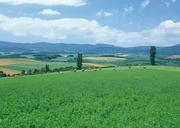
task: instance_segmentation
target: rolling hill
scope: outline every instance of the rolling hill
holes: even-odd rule
[[[114,45],[100,44],[93,45],[85,44],[73,44],[55,43],[48,43],[44,42],[32,43],[17,43],[0,41],[0,52],[31,52],[35,51],[40,52],[56,52],[73,53],[80,52],[92,54],[96,54],[113,53],[126,53],[145,54],[149,54],[149,46],[131,47],[127,48],[112,46]],[[157,47],[157,51],[159,55],[179,55],[180,53],[180,44],[178,45],[167,47]]]

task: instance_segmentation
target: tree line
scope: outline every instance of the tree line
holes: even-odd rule
[[[22,70],[21,74],[24,75],[28,74],[26,75],[40,74],[52,72],[57,72],[70,71],[81,70],[83,65],[82,66],[83,58],[83,54],[82,53],[78,53],[77,58],[76,64],[77,62],[76,66],[77,65],[76,67],[71,66],[67,67],[63,67],[52,69],[50,69],[50,67],[47,63],[44,68],[43,66],[41,69],[37,69],[31,70],[30,68],[27,72],[24,70]]]

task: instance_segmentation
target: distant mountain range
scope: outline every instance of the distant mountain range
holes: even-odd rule
[[[0,52],[55,52],[70,53],[74,53],[81,52],[91,54],[102,54],[119,53],[128,54],[126,53],[139,54],[149,54],[149,46],[131,47],[127,48],[112,46],[114,45],[100,44],[93,45],[87,44],[71,44],[57,43],[55,44],[42,42],[38,43],[30,43],[32,44],[26,43],[20,43],[8,42],[0,41]],[[180,44],[178,45],[167,47],[157,47],[157,50],[158,54],[163,55],[180,55]]]

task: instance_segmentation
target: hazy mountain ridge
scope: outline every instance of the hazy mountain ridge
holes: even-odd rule
[[[94,45],[86,44],[71,44],[57,43],[55,44],[43,42],[35,43],[30,43],[32,44],[26,43],[22,43],[8,42],[0,41],[0,52],[30,52],[34,51],[43,52],[69,52],[74,53],[79,52],[95,54],[115,53],[126,53],[145,54],[149,54],[149,46],[131,47],[127,48],[112,46],[114,45],[98,44]],[[167,55],[179,55],[180,53],[180,44],[177,45],[168,47],[157,47],[158,54]]]

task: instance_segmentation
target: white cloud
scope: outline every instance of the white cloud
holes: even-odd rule
[[[60,15],[62,14],[58,11],[50,9],[45,9],[39,12],[41,13],[39,14],[44,15],[50,16],[53,15]]]
[[[0,3],[5,3],[18,5],[21,4],[36,4],[51,5],[58,5],[73,6],[81,6],[87,4],[87,1],[85,0],[0,0]]]
[[[161,24],[153,29],[146,31],[143,32],[144,36],[148,37],[148,41],[151,42],[158,42],[158,45],[168,45],[179,44],[180,42],[180,22],[174,22],[171,20],[166,20],[166,21],[159,23]]]
[[[97,21],[80,18],[65,18],[52,20],[48,20],[35,18],[21,17],[17,18],[9,17],[2,15],[0,15],[0,31],[4,31],[7,33],[13,34],[17,38],[21,37],[22,38],[41,38],[45,41],[51,41],[58,40],[58,42],[71,43],[87,43],[91,44],[100,43],[104,43],[121,46],[126,46],[149,45],[154,45],[159,46],[159,45],[163,46],[172,45],[180,43],[180,22],[173,22],[172,20],[168,20],[161,23],[157,27],[139,32],[127,32],[114,28],[107,26],[103,26],[99,23]]]
[[[102,11],[97,12],[96,15],[98,17],[108,17],[113,15],[113,13],[101,10]]]
[[[130,7],[124,8],[123,14],[124,16],[128,15],[134,11],[134,7],[132,6],[128,6]]]
[[[149,0],[143,0],[141,4],[141,8],[145,8],[149,5],[151,1]]]

